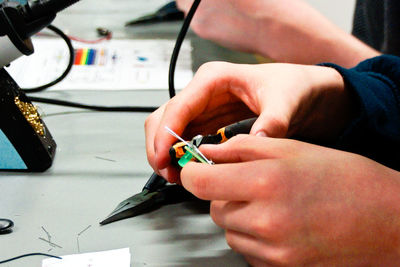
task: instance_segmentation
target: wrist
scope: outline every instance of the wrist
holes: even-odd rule
[[[305,66],[305,68],[309,69],[307,78],[311,81],[311,85],[313,90],[321,91],[331,91],[331,90],[343,93],[345,92],[345,84],[344,80],[342,76],[336,69],[328,67],[322,66]]]
[[[331,142],[337,138],[342,132],[355,115],[354,106],[354,98],[349,90],[347,90],[343,78],[339,72],[332,68],[319,66],[304,66],[305,71],[305,75],[304,79],[309,81],[308,87],[310,88],[308,95],[304,96],[309,100],[306,105],[299,107],[299,121],[294,120],[291,126],[290,135],[294,135],[321,143]]]

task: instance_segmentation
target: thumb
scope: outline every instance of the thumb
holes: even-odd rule
[[[250,134],[263,137],[267,137],[282,138],[286,136],[288,130],[289,124],[289,120],[283,115],[278,115],[274,113],[264,112],[259,115],[259,116],[253,125]]]

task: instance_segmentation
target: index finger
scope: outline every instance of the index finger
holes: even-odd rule
[[[154,139],[154,146],[156,161],[156,165],[158,169],[162,169],[168,166],[169,162],[169,157],[168,153],[169,149],[176,139],[165,130],[165,125],[181,136],[188,124],[200,115],[206,116],[208,114],[202,114],[206,110],[211,110],[217,108],[230,101],[237,101],[237,98],[233,99],[224,94],[228,93],[231,79],[234,75],[230,67],[229,71],[226,63],[208,63],[206,66],[202,66],[187,87],[180,93],[167,103]],[[224,64],[225,68],[220,67]]]
[[[155,139],[156,129],[158,128],[159,122],[160,121],[165,108],[165,104],[164,104],[146,118],[145,125],[144,130],[145,128],[145,138],[146,150],[147,158],[149,163],[156,172],[160,171],[158,170],[157,170],[155,162],[154,139]]]
[[[221,144],[215,145],[209,145],[205,144],[200,147],[201,152],[215,163],[228,163],[252,161],[256,160],[288,157],[292,157],[297,155],[306,148],[305,145],[309,148],[310,144],[304,144],[296,140],[254,136],[244,134],[240,134]]]
[[[182,184],[185,188],[196,196],[201,199],[208,200],[245,201],[257,199],[273,198],[280,190],[284,190],[285,186],[281,184],[281,179],[277,179],[283,170],[277,163],[280,160],[272,159],[247,162],[226,164],[209,165],[202,163],[187,163],[181,172],[181,178]]]

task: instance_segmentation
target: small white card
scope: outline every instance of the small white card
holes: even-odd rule
[[[42,261],[42,267],[111,267],[109,266],[118,267],[130,267],[131,256],[130,253],[129,248],[106,251],[89,253],[68,255],[61,256],[62,259],[52,258],[47,258]]]

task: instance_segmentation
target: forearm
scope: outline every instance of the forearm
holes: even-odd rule
[[[380,53],[351,35],[347,33],[334,24],[312,7],[303,3],[303,1],[290,1],[292,7],[290,11],[285,11],[286,15],[278,19],[268,13],[262,14],[258,20],[259,37],[256,46],[256,50],[265,57],[269,57],[278,62],[283,62],[305,64],[315,64],[323,62],[331,62],[346,67],[352,67],[362,61],[379,55]]]
[[[246,52],[259,54],[278,62],[305,64],[314,64],[322,62],[333,62],[346,67],[352,67],[361,61],[378,55],[379,53],[344,31],[331,22],[318,11],[304,1],[300,0],[222,0],[216,1],[203,0],[190,26],[200,37],[214,41],[229,48]],[[180,0],[176,2],[183,11],[187,12],[193,1],[189,0]]]
[[[328,36],[315,36],[316,40],[311,41],[314,45],[310,47],[305,44],[303,52],[299,51],[298,55],[301,55],[301,60],[308,64],[316,64],[322,62],[331,62],[348,68],[356,66],[359,63],[373,57],[379,56],[381,53],[372,48],[351,35],[344,32],[338,29],[336,35]]]

